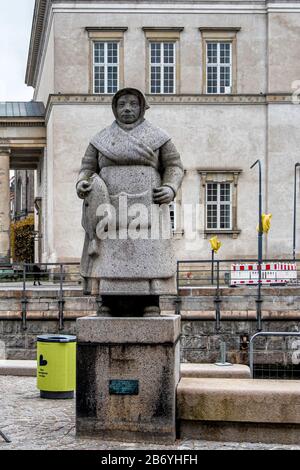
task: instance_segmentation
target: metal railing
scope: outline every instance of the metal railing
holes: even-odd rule
[[[262,314],[263,290],[271,286],[278,285],[278,281],[276,278],[266,280],[268,274],[270,270],[265,267],[272,263],[296,264],[296,271],[293,271],[294,279],[287,279],[279,286],[295,286],[299,285],[299,276],[298,272],[300,269],[297,264],[300,260],[288,259],[277,260],[271,259],[264,260],[260,263],[255,259],[240,259],[218,260],[213,259],[209,260],[182,260],[177,262],[177,276],[176,280],[177,290],[176,314],[180,314],[180,308],[181,290],[188,289],[192,290],[207,288],[212,289],[212,296],[214,294],[216,330],[220,330],[220,310],[222,301],[221,292],[222,288],[230,287],[238,289],[240,286],[231,286],[231,276],[232,272],[231,267],[232,264],[239,264],[256,265],[256,280],[246,281],[240,287],[251,287],[251,292],[254,290],[257,330],[261,331],[263,327],[262,322]],[[251,296],[248,291],[247,296]],[[268,284],[262,284],[268,281]],[[283,272],[278,270],[278,273]]]
[[[249,363],[252,378],[285,379],[300,379],[300,332],[259,332],[251,337],[249,344]],[[295,341],[291,344],[287,344],[283,341],[275,348],[267,342],[258,350],[260,355],[259,367],[254,367],[254,341],[260,337],[278,337],[282,338],[295,337],[299,338],[299,341]],[[265,355],[269,355],[271,351],[272,360],[266,361]],[[274,354],[278,356],[274,361]]]
[[[34,285],[42,286],[40,291],[43,291],[42,287],[55,292],[58,305],[58,322],[60,331],[64,329],[64,315],[65,293],[66,286],[72,288],[81,284],[81,278],[79,268],[79,263],[26,263],[22,264],[5,264],[0,265],[0,280],[2,275],[1,285],[11,288],[19,288],[22,292],[21,302],[22,318],[22,326],[23,330],[27,330],[28,292],[30,282]],[[78,267],[75,271],[74,267]]]
[[[79,271],[79,263],[26,263],[22,265],[18,264],[0,264],[0,285],[2,285],[17,286],[22,292],[21,304],[22,306],[22,320],[23,328],[26,329],[28,302],[28,298],[29,282],[40,283],[57,292],[57,297],[59,316],[59,328],[63,330],[64,318],[65,290],[66,286],[78,286],[81,282],[81,277]],[[196,295],[200,295],[195,289],[209,288],[214,299],[215,309],[215,316],[216,330],[219,331],[221,327],[221,318],[222,290],[230,286],[231,264],[244,263],[257,263],[261,273],[261,277],[264,278],[264,265],[267,263],[278,262],[278,260],[264,260],[260,265],[256,259],[233,259],[231,260],[183,260],[177,262],[177,298],[175,299],[176,313],[180,315],[181,305],[181,290],[187,289],[195,290]],[[259,283],[256,285],[253,284],[250,290],[245,294],[249,298],[253,297],[254,309],[256,312],[257,330],[262,331],[262,311],[263,295],[264,291],[267,287]],[[283,285],[298,285],[298,281],[299,275],[297,270],[296,277],[296,282],[288,282]],[[300,260],[280,260],[281,262],[290,263],[296,263]],[[240,287],[234,287],[237,291]]]

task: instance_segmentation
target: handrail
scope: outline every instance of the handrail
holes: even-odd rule
[[[65,302],[64,297],[64,267],[69,266],[79,266],[79,262],[61,263],[46,263],[0,263],[0,271],[2,267],[14,269],[20,273],[20,275],[22,271],[22,295],[21,299],[22,315],[21,319],[22,323],[22,327],[24,331],[27,330],[27,311],[28,307],[27,286],[27,279],[28,275],[34,274],[34,279],[40,275],[44,275],[52,271],[48,271],[48,267],[51,268],[59,267],[59,285],[57,290],[58,294],[58,307],[59,315],[58,319],[59,327],[59,331],[63,330],[64,326],[64,306]],[[43,267],[47,269],[39,271],[30,270],[35,267],[41,268]],[[78,273],[69,273],[72,274],[79,274],[79,270]]]
[[[204,281],[204,285],[194,287],[197,288],[206,287],[215,288],[215,296],[214,300],[215,306],[216,330],[219,331],[221,320],[220,306],[222,302],[220,287],[220,272],[224,266],[227,272],[230,264],[251,264],[255,263],[257,266],[255,270],[258,274],[257,278],[251,280],[252,286],[257,285],[257,290],[255,302],[256,304],[256,312],[257,330],[261,332],[263,328],[262,321],[262,305],[263,301],[262,292],[264,281],[263,274],[270,269],[264,266],[273,263],[290,264],[294,264],[300,261],[299,259],[268,259],[258,260],[257,258],[245,259],[245,258],[217,260],[213,259],[199,260],[194,259],[188,260],[177,260],[177,267],[176,279],[177,291],[177,298],[180,298],[181,280],[183,283],[187,279],[182,279],[180,275],[186,273],[189,285],[191,281]],[[292,282],[297,282],[297,274]],[[243,286],[246,286],[246,282],[243,279]],[[278,282],[285,282],[285,280],[279,280]],[[266,282],[272,283],[269,279]],[[211,274],[209,271],[211,265]],[[215,268],[217,272],[215,277]],[[196,276],[192,274],[197,272]],[[217,284],[214,283],[217,278]],[[198,268],[194,267],[198,264]],[[277,282],[274,280],[273,284]]]
[[[21,299],[22,311],[22,326],[25,331],[27,328],[28,292],[28,275],[32,276],[32,274],[41,275],[55,271],[58,275],[57,298],[59,315],[58,319],[60,331],[64,328],[64,309],[65,299],[64,284],[66,281],[65,274],[67,274],[66,267],[79,266],[79,262],[55,263],[46,263],[0,263],[0,267],[9,268],[13,269],[22,275],[22,295]],[[221,277],[222,272],[227,272],[230,264],[235,263],[253,263],[260,264],[256,258],[240,258],[236,259],[228,259],[214,260],[213,265],[213,286],[209,283],[209,287],[214,295],[216,332],[220,332],[221,327],[222,282],[226,283],[226,277]],[[177,296],[174,301],[175,309],[176,314],[180,314],[182,297],[180,292],[182,279],[181,274],[187,272],[193,273],[199,271],[202,273],[201,277],[194,276],[191,279],[195,281],[201,280],[209,282],[211,277],[209,271],[207,271],[206,266],[211,267],[212,259],[192,259],[188,260],[177,260],[176,284]],[[262,295],[263,289],[262,283],[258,282],[256,301],[256,308],[257,330],[262,331],[262,307],[263,299]],[[275,263],[295,263],[300,262],[300,259],[283,259],[266,259],[262,260],[262,264]],[[37,274],[32,268],[37,266],[45,269]],[[79,275],[79,271],[73,272],[69,270],[69,274]],[[264,266],[260,270],[258,265],[259,274],[264,271]],[[190,266],[186,269],[182,269],[186,263]],[[202,275],[207,272],[207,279]],[[200,265],[199,269],[196,268],[196,264]],[[202,272],[201,271],[203,265],[206,265]],[[58,270],[51,270],[57,266]]]
[[[283,337],[292,336],[300,337],[300,332],[264,332],[260,331],[255,334],[250,338],[249,345],[249,364],[250,368],[251,376],[253,379],[254,368],[253,363],[254,365],[254,350],[253,352],[254,344],[254,340],[259,336],[275,336],[275,337],[279,336]]]
[[[23,268],[23,288],[22,293],[23,291],[21,303],[22,307],[22,327],[24,331],[27,329],[27,323],[26,319],[27,311],[27,304],[28,302],[26,294],[26,266],[24,263]]]

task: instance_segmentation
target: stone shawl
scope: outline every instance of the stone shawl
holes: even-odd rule
[[[99,152],[116,165],[140,165],[151,166],[156,169],[158,165],[157,155],[154,154],[158,149],[170,140],[169,135],[161,129],[152,125],[146,120],[129,131],[123,130],[116,121],[110,126],[98,133],[90,142]]]

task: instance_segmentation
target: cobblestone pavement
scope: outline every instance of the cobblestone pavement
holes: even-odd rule
[[[7,444],[0,439],[0,450],[56,450],[73,450],[77,449],[88,450],[135,450],[139,449],[154,450],[233,450],[250,450],[283,449],[300,450],[300,446],[293,446],[240,443],[221,443],[191,440],[177,441],[174,446],[147,445],[80,439],[75,437],[75,400],[60,401],[44,400],[40,399],[35,378],[15,377],[0,377],[0,430],[6,434],[11,440],[12,444]]]

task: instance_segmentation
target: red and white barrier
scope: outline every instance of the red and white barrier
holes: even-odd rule
[[[296,283],[297,279],[297,267],[296,263],[273,262],[271,263],[261,263],[261,284],[279,284]],[[230,286],[238,285],[257,285],[259,276],[258,263],[236,263],[231,265]]]

